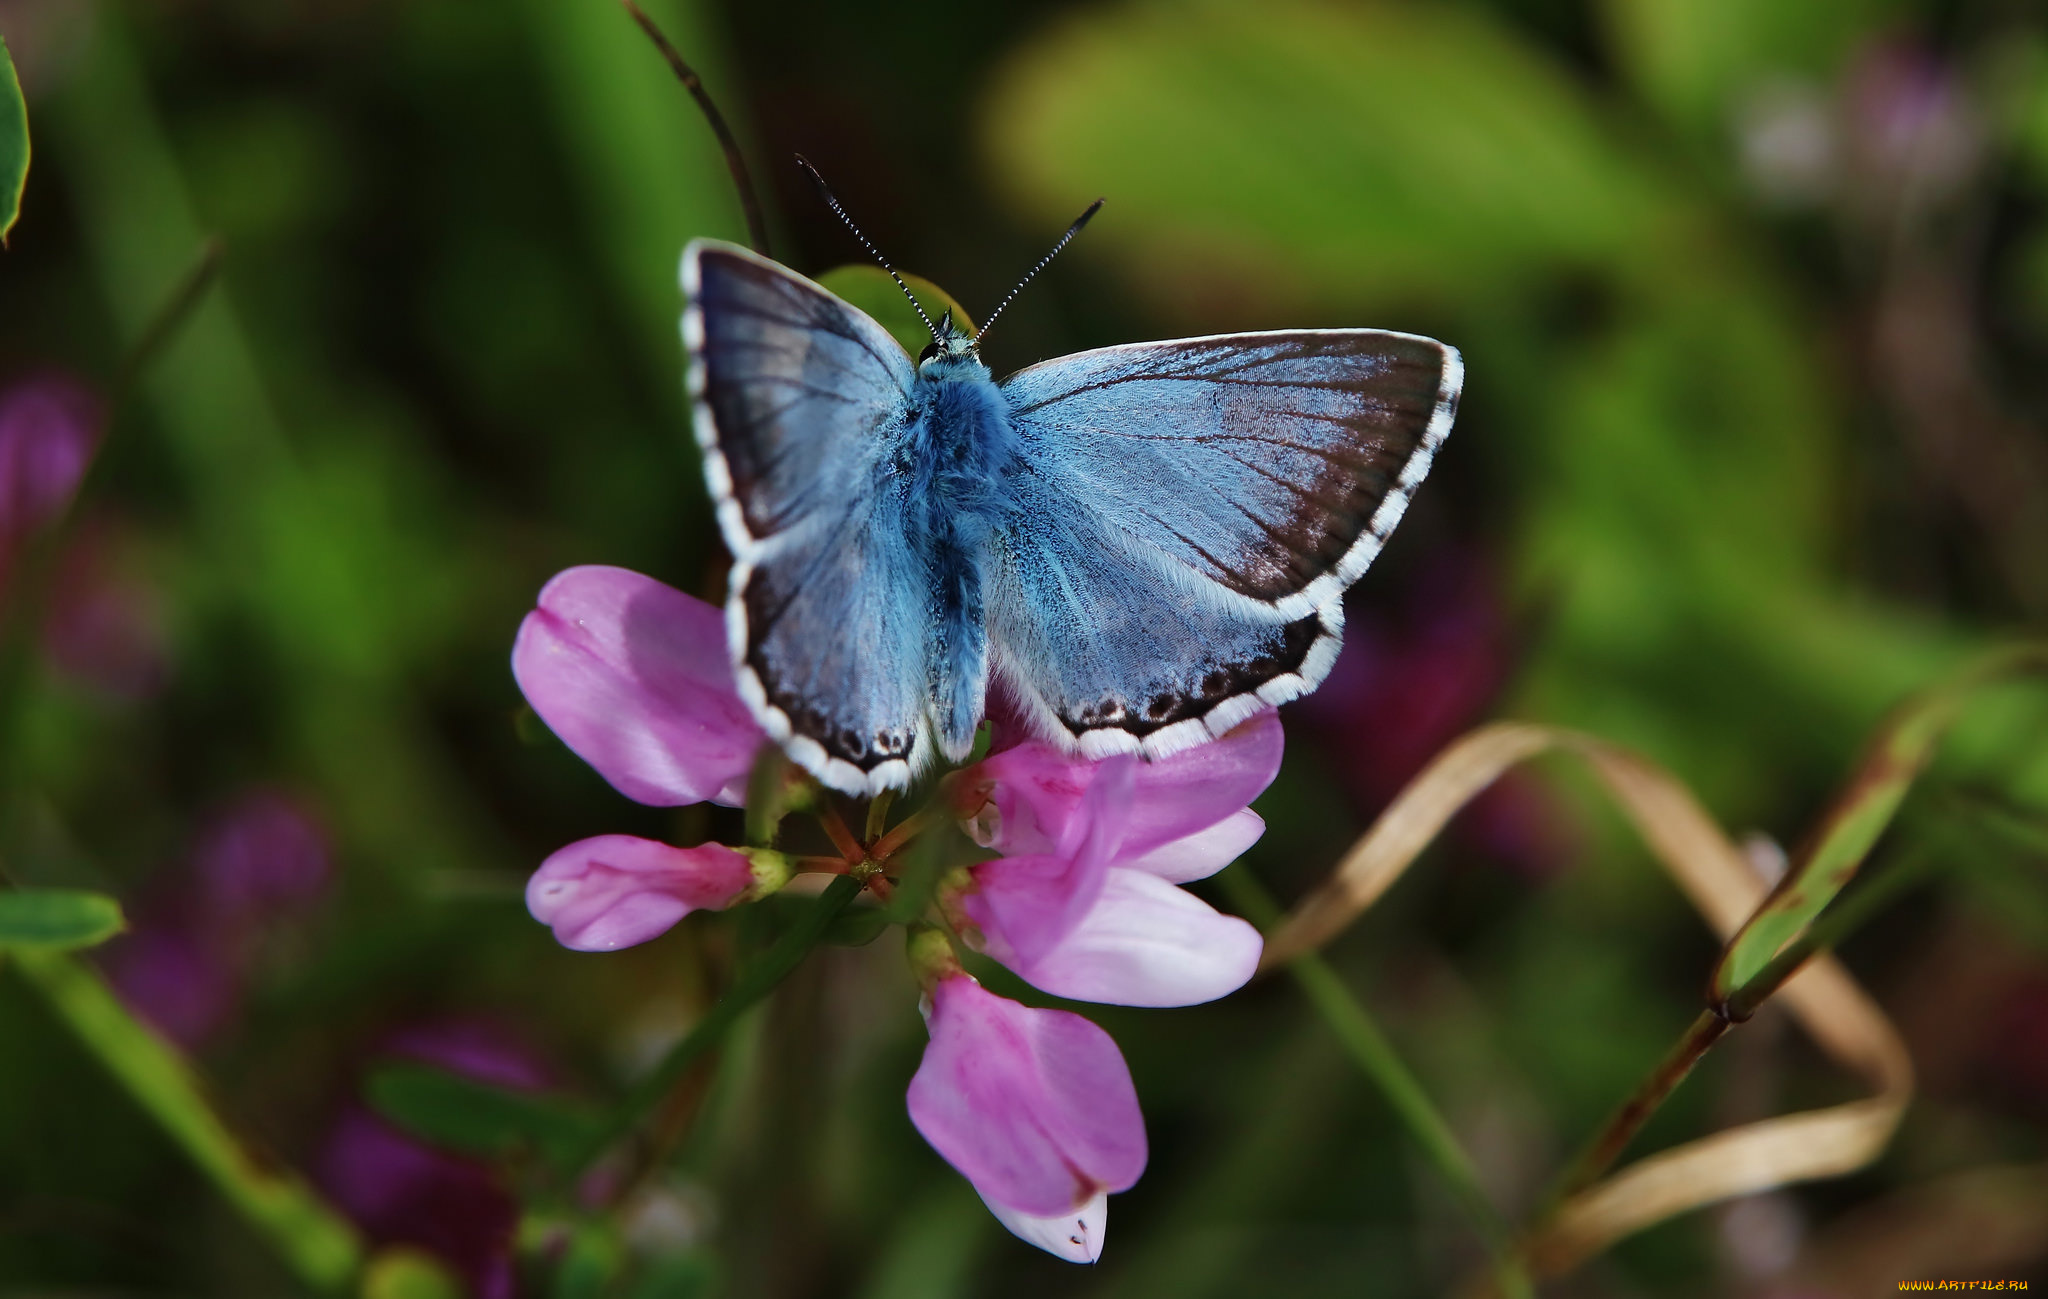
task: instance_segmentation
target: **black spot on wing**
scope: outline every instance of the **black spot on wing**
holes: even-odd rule
[[[1276,628],[1252,656],[1234,661],[1201,665],[1187,681],[1162,685],[1143,699],[1125,699],[1112,692],[1096,700],[1060,709],[1060,720],[1076,735],[1092,730],[1117,729],[1142,738],[1182,721],[1203,717],[1225,700],[1254,693],[1265,683],[1301,669],[1311,648],[1323,632],[1320,615],[1314,614]]]
[[[791,596],[776,594],[774,584],[757,571],[749,581],[742,597],[747,611],[749,637],[745,660],[761,684],[768,701],[787,716],[793,733],[817,741],[831,757],[841,758],[866,773],[891,760],[907,760],[915,737],[906,725],[882,725],[869,730],[828,714],[813,698],[784,679],[769,647],[774,628],[788,608]]]

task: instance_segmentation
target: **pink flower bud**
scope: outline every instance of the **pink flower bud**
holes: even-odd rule
[[[525,898],[533,918],[550,926],[561,945],[580,951],[607,951],[643,943],[661,935],[693,910],[722,910],[752,889],[756,881],[749,858],[723,845],[711,843],[685,849],[633,836],[611,834],[582,840],[551,854],[530,879]]]

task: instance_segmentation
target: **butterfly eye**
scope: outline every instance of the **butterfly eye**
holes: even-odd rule
[[[918,360],[920,364],[937,356],[941,350],[939,344],[935,341],[926,346],[918,356]]]

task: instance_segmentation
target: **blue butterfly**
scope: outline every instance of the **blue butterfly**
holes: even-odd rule
[[[1341,596],[1378,555],[1451,428],[1463,376],[1460,353],[1429,338],[1375,330],[1281,330],[1108,347],[1044,361],[996,383],[977,353],[978,335],[956,329],[949,312],[916,362],[879,323],[810,280],[734,244],[698,239],[683,254],[684,332],[695,428],[723,536],[733,555],[726,623],[739,687],[762,727],[826,786],[861,797],[904,786],[940,759],[965,760],[992,692],[1046,737],[1091,758],[1129,752],[1158,757],[1218,738],[1251,714],[1314,690],[1337,657],[1343,622]]]

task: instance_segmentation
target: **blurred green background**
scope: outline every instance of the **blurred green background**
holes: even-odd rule
[[[986,358],[999,375],[1044,356],[1122,341],[1291,325],[1373,325],[1440,336],[1465,351],[1469,382],[1456,433],[1387,555],[1351,595],[1348,655],[1326,689],[1289,709],[1290,756],[1247,864],[1283,899],[1309,888],[1431,751],[1499,714],[1584,726],[1664,762],[1764,858],[1809,825],[1888,706],[1980,649],[2043,628],[2048,588],[2048,25],[2033,6],[1989,0],[1480,0],[1464,3],[649,4],[734,119],[769,203],[778,257],[810,275],[859,257],[790,159],[814,159],[878,246],[982,315],[1092,197],[1107,209],[1010,311]],[[0,691],[0,861],[10,882],[115,892],[137,925],[101,962],[194,1055],[236,1126],[326,1187],[349,1181],[363,1077],[380,1059],[485,1060],[481,1074],[608,1097],[701,1013],[750,935],[746,916],[699,916],[645,949],[601,958],[560,951],[519,901],[526,874],[555,846],[597,832],[732,838],[737,814],[627,804],[525,711],[506,665],[513,631],[547,576],[574,563],[623,564],[711,597],[724,578],[681,399],[675,261],[688,237],[745,233],[713,140],[651,47],[610,0],[0,0],[37,150],[20,221],[0,262],[0,389],[65,376],[111,402],[99,453],[70,517],[12,567]],[[507,1241],[517,1171],[442,1157],[419,1200],[357,1215],[374,1235],[417,1240],[483,1293],[884,1297],[1438,1294],[1476,1260],[1456,1207],[1290,985],[1276,981],[1195,1010],[1094,1012],[1131,1059],[1154,1148],[1146,1179],[1116,1200],[1103,1263],[1078,1271],[1011,1240],[908,1125],[901,1092],[925,1040],[899,950],[890,941],[816,956],[720,1059],[701,1121],[624,1211],[605,1266],[578,1273],[537,1230]],[[1566,1295],[1868,1295],[1914,1276],[2048,1277],[2048,707],[2018,688],[1979,705],[1880,853],[1933,852],[1947,867],[1844,949],[1909,1042],[1923,1091],[1876,1168],[1670,1221],[1545,1290]],[[1510,778],[1331,952],[1445,1109],[1498,1203],[1514,1216],[1694,1014],[1715,943],[1589,786],[1563,768]],[[292,1295],[298,1283],[18,979],[0,970],[0,1295]],[[1769,1011],[1715,1054],[1650,1129],[1652,1145],[1853,1093],[1789,1022]],[[304,869],[231,940],[196,942],[192,900],[224,843],[281,832]],[[121,360],[212,236],[225,246],[220,282],[129,390]]]

